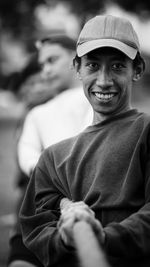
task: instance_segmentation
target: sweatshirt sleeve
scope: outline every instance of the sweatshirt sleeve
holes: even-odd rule
[[[44,266],[50,266],[62,260],[66,255],[71,253],[63,244],[58,233],[57,228],[57,224],[60,214],[59,205],[64,193],[62,185],[59,183],[51,160],[49,158],[48,162],[50,173],[47,171],[47,167],[45,163],[42,155],[37,165],[34,170],[27,189],[26,193],[20,212],[20,219],[23,237],[23,240],[26,246],[37,256]],[[58,183],[56,187],[54,183],[52,181],[56,179]],[[48,172],[52,176],[50,177],[48,176]],[[56,188],[59,187],[59,190]]]
[[[114,257],[118,257],[119,256],[123,258],[130,259],[146,258],[150,253],[150,154],[147,159],[142,159],[143,161],[145,160],[143,171],[145,179],[143,188],[141,188],[141,192],[143,192],[145,200],[142,207],[130,216],[125,219],[119,223],[117,222],[113,222],[107,225],[104,229],[106,236],[105,249],[108,254]]]

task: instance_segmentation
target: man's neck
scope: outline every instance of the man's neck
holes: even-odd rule
[[[93,120],[93,124],[92,122],[93,126],[95,124],[97,124],[104,121],[105,120],[117,115],[120,115],[132,109],[132,107],[130,106],[128,107],[125,108],[127,109],[124,109],[119,112],[107,114],[98,113],[94,111]]]

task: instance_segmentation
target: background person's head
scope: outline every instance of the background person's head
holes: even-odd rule
[[[51,88],[56,94],[56,92],[58,93],[70,88],[75,87],[77,86],[78,82],[76,76],[72,67],[72,61],[75,55],[76,45],[76,41],[73,39],[64,34],[52,34],[48,36],[37,42],[37,45],[39,57],[39,62],[42,68],[41,67],[42,74],[42,78],[48,80]]]
[[[93,110],[104,115],[109,115],[115,113],[119,113],[130,108],[130,99],[133,82],[138,81],[141,77],[145,67],[144,61],[140,55],[140,46],[138,37],[131,24],[129,21],[123,18],[116,17],[109,15],[104,15],[100,16],[97,16],[87,22],[80,33],[77,44],[77,55],[74,60],[74,64],[81,80],[82,80],[85,94],[93,107]]]
[[[42,104],[49,100],[50,99],[54,97],[53,92],[51,92],[49,83],[45,80],[41,80],[41,69],[40,65],[38,61],[38,54],[36,53],[31,56],[31,57],[29,61],[26,65],[20,72],[16,73],[15,77],[10,81],[10,86],[9,84],[10,89],[14,92],[20,102],[21,102],[29,109],[30,109],[40,104]]]

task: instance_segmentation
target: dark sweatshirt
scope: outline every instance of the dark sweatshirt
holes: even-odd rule
[[[106,241],[104,245],[104,249],[109,260],[112,266],[119,267],[146,267],[150,266],[150,118],[146,115],[135,110],[131,110],[119,115],[113,116],[100,123],[85,129],[82,133],[75,137],[65,140],[46,149],[41,156],[30,181],[20,214],[23,234],[25,244],[33,251],[45,266],[69,267],[78,266],[76,252],[64,246],[58,234],[56,226],[60,215],[59,205],[62,198],[66,197],[74,201],[78,201],[83,200],[95,213],[97,218],[103,225],[106,236]]]

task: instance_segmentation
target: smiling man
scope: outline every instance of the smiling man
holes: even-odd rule
[[[111,116],[126,111],[130,108],[130,97],[133,80],[137,80],[137,69],[133,69],[133,64],[131,59],[126,56],[122,52],[112,48],[103,48],[97,49],[89,53],[82,58],[82,63],[78,66],[81,79],[82,79],[84,87],[84,91],[86,96],[93,108],[95,116],[94,123],[97,123],[111,115]]]
[[[74,60],[74,65],[79,77],[82,81],[84,92],[94,111],[93,125],[88,127],[80,134],[50,147],[44,151],[33,173],[20,214],[24,239],[25,244],[33,251],[45,266],[79,267],[73,235],[74,224],[79,221],[85,221],[89,223],[96,234],[97,240],[102,246],[112,267],[145,267],[150,266],[150,118],[145,114],[131,108],[131,91],[134,83],[140,79],[146,66],[140,54],[140,47],[137,35],[129,21],[118,17],[107,15],[105,16],[97,16],[87,22],[81,32],[77,44],[77,54]],[[60,206],[65,197],[73,201],[60,212]],[[101,261],[98,266],[103,266]]]

